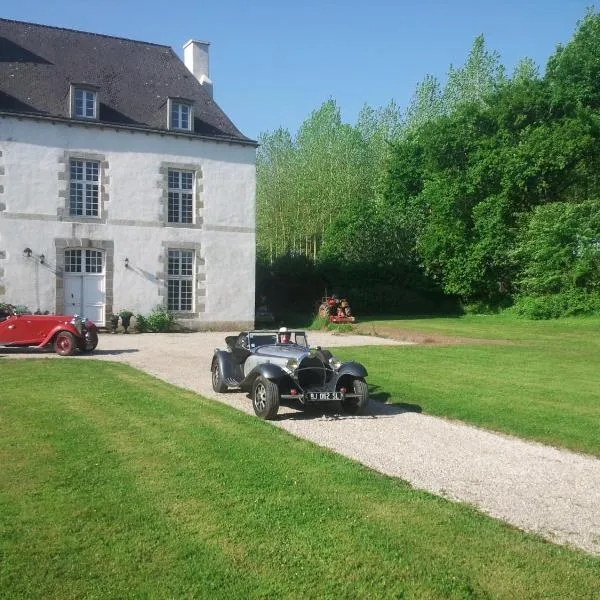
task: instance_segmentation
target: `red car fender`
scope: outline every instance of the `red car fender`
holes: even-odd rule
[[[54,327],[47,335],[44,339],[37,347],[42,348],[49,344],[52,340],[56,334],[62,331],[67,331],[74,335],[76,339],[80,339],[81,335],[74,326],[67,322],[68,323],[59,324]]]

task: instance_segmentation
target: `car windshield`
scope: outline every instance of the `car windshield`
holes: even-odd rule
[[[250,347],[254,348],[267,345],[276,344],[276,333],[262,333],[260,334],[250,334]]]
[[[302,346],[308,347],[308,343],[305,332],[296,332],[295,337],[295,343]]]

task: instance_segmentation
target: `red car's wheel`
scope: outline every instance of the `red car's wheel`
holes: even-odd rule
[[[91,330],[93,331],[88,331],[85,335],[82,343],[80,343],[79,348],[82,352],[86,353],[91,352],[97,347],[98,343],[98,336],[95,330]]]
[[[63,332],[58,333],[55,339],[54,344],[54,349],[56,353],[62,356],[68,356],[72,355],[75,349],[76,345],[74,336],[70,332],[66,331],[61,331]]]

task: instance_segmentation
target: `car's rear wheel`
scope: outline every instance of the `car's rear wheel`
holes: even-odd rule
[[[58,333],[55,339],[54,344],[54,349],[56,353],[62,356],[69,356],[73,354],[76,346],[75,339],[71,333],[67,331],[63,331]]]
[[[362,414],[365,410],[369,401],[369,392],[367,383],[362,379],[356,378],[353,382],[353,391],[356,397],[346,398],[342,401],[342,404],[344,411],[350,414]]]
[[[256,415],[260,418],[270,420],[275,418],[279,409],[280,397],[278,386],[274,382],[262,377],[258,377],[253,386],[252,397],[253,407]]]
[[[212,382],[213,390],[218,393],[223,393],[228,389],[226,384],[222,380],[218,362],[215,361],[212,367]]]

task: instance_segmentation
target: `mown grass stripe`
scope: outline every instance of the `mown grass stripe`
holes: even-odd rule
[[[84,598],[222,598],[376,598],[559,597],[593,597],[600,574],[599,559],[541,541],[460,505],[411,489],[405,482],[385,477],[246,415],[178,389],[121,365],[88,361],[15,361],[0,393],[0,453],[22,463],[12,471],[1,464],[2,531],[0,593],[5,597]],[[31,482],[24,490],[18,482],[23,476]]]

